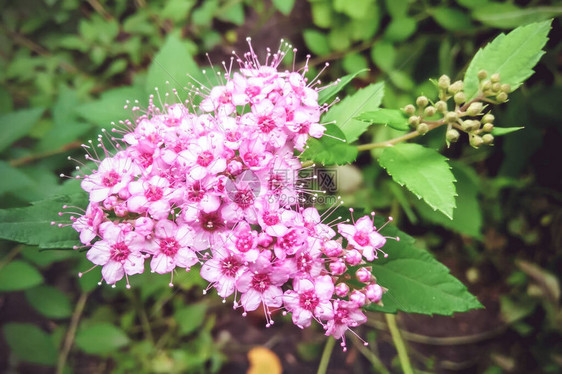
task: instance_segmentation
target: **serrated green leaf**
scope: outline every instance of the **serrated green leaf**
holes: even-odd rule
[[[339,103],[330,109],[327,114],[323,117],[323,123],[335,121],[336,126],[340,128],[349,143],[354,142],[369,126],[367,123],[353,119],[358,114],[366,110],[373,110],[378,108],[384,94],[384,83],[382,82],[376,84],[372,84],[358,91],[354,94],[348,96]]]
[[[128,109],[124,108],[128,99],[132,104],[138,99],[142,106],[146,100],[146,95],[144,90],[138,86],[129,86],[127,87],[121,87],[109,90],[103,93],[99,99],[91,102],[80,105],[75,108],[75,113],[89,122],[101,127],[111,128],[111,123],[126,119],[131,116],[130,104]]]
[[[43,282],[43,278],[39,272],[34,267],[23,261],[15,260],[0,268],[0,291],[17,291],[27,289],[38,285]]]
[[[111,353],[128,344],[130,340],[126,334],[119,328],[109,323],[99,323],[79,330],[76,336],[76,344],[84,353],[99,355],[105,355]]]
[[[329,45],[328,40],[325,34],[317,30],[312,29],[304,30],[303,35],[304,40],[308,49],[313,53],[320,56],[328,54],[331,50]]]
[[[480,70],[486,70],[489,76],[496,73],[500,74],[501,83],[510,85],[512,91],[519,87],[524,81],[534,73],[533,68],[545,52],[542,49],[546,43],[551,21],[530,24],[516,29],[506,35],[502,33],[486,46],[478,51],[467,69],[464,79],[464,87],[466,96],[470,99],[477,95],[479,83],[477,75]]]
[[[23,361],[42,365],[55,366],[57,359],[57,350],[50,336],[38,327],[32,324],[26,323],[8,323],[2,328],[5,339],[13,353]]]
[[[177,323],[179,327],[179,335],[187,335],[193,332],[199,328],[203,323],[205,319],[207,307],[206,305],[202,303],[197,304],[189,305],[176,311],[174,314],[174,318]]]
[[[192,78],[188,78],[188,73],[195,79],[201,82],[205,81],[200,69],[187,49],[185,44],[177,37],[173,34],[169,34],[163,46],[155,56],[148,70],[145,87],[145,91],[150,93],[154,92],[155,87],[158,87],[161,92],[166,92],[174,88],[181,93],[190,83],[194,83]],[[165,84],[168,80],[169,85]]]
[[[320,105],[327,103],[330,98],[334,97],[338,93],[357,76],[362,73],[368,71],[368,69],[364,69],[366,70],[361,70],[353,74],[346,75],[340,78],[337,83],[333,82],[319,92],[318,101]]]
[[[58,222],[62,220],[57,213],[62,210],[62,206],[66,204],[74,206],[80,206],[85,208],[87,204],[87,195],[83,193],[70,196],[61,196],[48,200],[37,202],[30,206],[23,208],[16,208],[0,210],[0,238],[27,244],[37,245],[41,248],[71,248],[75,245],[79,245],[77,232],[69,226],[61,228],[51,224],[52,221]]]
[[[273,4],[277,10],[278,10],[285,15],[289,15],[291,12],[294,6],[295,0],[272,0]]]
[[[348,144],[345,140],[345,136],[341,130],[334,124],[328,124],[326,127],[326,132],[320,139],[310,138],[307,143],[307,148],[303,153],[301,157],[307,160],[311,160],[319,163],[323,165],[341,165],[353,162],[357,156],[357,148]]]
[[[508,127],[506,128],[494,126],[493,130],[492,130],[491,134],[495,136],[500,136],[508,134],[524,129],[524,127]]]
[[[470,21],[470,17],[464,12],[458,9],[453,8],[446,6],[440,6],[430,10],[430,13],[437,23],[444,28],[448,30],[455,31],[461,30],[466,31],[472,28],[472,25]]]
[[[365,112],[354,118],[355,119],[373,124],[383,125],[388,126],[397,130],[405,131],[409,130],[408,119],[404,115],[401,110],[389,109],[383,108],[373,111]]]
[[[402,232],[392,225],[388,225],[382,232],[386,236],[398,236],[401,241],[388,240],[383,249],[388,255],[387,259],[380,257],[369,264],[375,277],[380,285],[388,289],[382,300],[384,306],[373,304],[369,305],[366,309],[393,313],[400,311],[411,313],[449,315],[483,307],[474,296],[470,294],[464,285],[449,273],[449,269],[434,258],[430,253],[415,246],[413,238]],[[384,223],[384,219],[375,216],[375,226],[379,227]]]
[[[486,25],[494,27],[508,29],[528,24],[532,22],[538,22],[562,15],[562,7],[558,6],[531,6],[523,8],[508,2],[503,3],[492,3],[476,8],[471,16]]]
[[[49,318],[64,318],[69,317],[72,313],[72,307],[69,298],[62,292],[56,288],[51,286],[43,285],[26,290],[25,294],[26,298],[30,305],[43,315]]]
[[[396,182],[405,187],[412,192],[419,198],[423,198],[426,203],[434,209],[441,211],[452,220],[455,201],[456,192],[454,183],[455,179],[446,158],[434,150],[414,143],[402,143],[389,148],[385,148],[379,159],[380,164]]]
[[[32,128],[41,117],[44,111],[44,108],[34,108],[32,109],[25,109],[5,114],[0,116],[0,130],[2,134],[0,138],[0,152],[4,150],[14,142],[27,135]]]
[[[429,221],[455,231],[478,239],[482,239],[482,223],[483,221],[481,208],[478,199],[478,187],[476,183],[478,177],[472,169],[459,163],[454,163],[452,170],[456,180],[455,186],[459,197],[457,200],[457,206],[454,211],[454,216],[452,220],[447,217],[439,211],[435,211],[430,208],[424,203],[418,200],[414,204],[421,216]]]

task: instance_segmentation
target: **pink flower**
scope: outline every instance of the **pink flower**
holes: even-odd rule
[[[333,309],[330,300],[334,292],[334,285],[330,276],[325,275],[318,277],[313,281],[306,279],[301,279],[297,278],[293,283],[293,290],[286,291],[283,297],[285,308],[293,313],[292,319],[295,324],[301,328],[309,327],[313,318],[326,320],[333,318]]]
[[[338,223],[338,232],[347,239],[350,245],[362,251],[363,255],[368,261],[372,261],[378,257],[376,252],[386,243],[386,239],[376,230],[370,217],[369,216],[365,216],[356,221],[354,225]],[[385,253],[384,257],[388,257]]]
[[[101,223],[105,217],[105,215],[98,203],[90,203],[87,208],[85,214],[80,217],[73,222],[72,225],[73,228],[80,233],[80,241],[84,244],[88,245],[97,236],[98,232],[98,228]]]
[[[151,262],[151,270],[160,274],[170,273],[176,267],[181,267],[189,270],[189,268],[198,262],[197,256],[190,247],[193,242],[193,230],[187,225],[178,226],[174,222],[167,220],[161,220],[156,223],[155,228],[155,241],[158,246],[154,252]]]
[[[81,185],[84,190],[90,193],[90,202],[100,202],[113,194],[118,193],[121,189],[125,188],[132,179],[134,175],[140,174],[140,172],[135,164],[127,155],[121,154],[112,158],[107,158],[102,161],[98,167],[97,172],[87,176],[83,179]]]
[[[139,235],[131,231],[125,231],[122,227],[112,224],[105,227],[102,240],[96,242],[87,253],[87,258],[96,265],[102,266],[102,275],[104,280],[109,284],[113,284],[122,279],[125,274],[130,275],[142,273],[144,270],[144,257],[141,253],[138,244]]]
[[[344,333],[350,328],[356,327],[366,322],[367,318],[356,304],[352,302],[343,300],[333,300],[333,317],[327,323],[326,334],[327,336],[331,335],[337,339],[343,339],[342,344],[345,352],[345,340]]]
[[[170,183],[164,178],[158,176],[154,176],[149,180],[140,180],[129,183],[128,190],[131,196],[127,201],[127,206],[129,211],[139,213],[148,212],[155,220],[165,219],[169,216],[171,208],[170,200],[172,200],[174,191],[170,187]]]
[[[262,302],[266,311],[271,307],[280,307],[283,303],[283,292],[280,286],[284,284],[289,277],[287,273],[273,267],[270,264],[255,272],[250,268],[240,275],[236,281],[236,287],[238,291],[242,293],[240,301],[242,306],[246,312],[256,310]]]
[[[212,287],[216,288],[219,296],[225,298],[231,295],[235,290],[236,279],[246,268],[241,257],[229,251],[222,247],[214,249],[213,253],[213,257],[205,262],[201,269],[201,276],[206,280],[210,282]]]

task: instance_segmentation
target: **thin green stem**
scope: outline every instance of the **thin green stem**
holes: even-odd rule
[[[0,269],[1,269],[9,263],[23,250],[24,246],[20,244],[20,245],[15,246],[6,256],[1,259],[0,264]]]
[[[398,354],[399,359],[402,370],[404,374],[413,374],[413,370],[408,356],[406,347],[404,342],[401,336],[396,322],[396,318],[394,314],[387,313],[385,315],[392,339]]]
[[[58,358],[56,372],[58,374],[62,374],[64,370],[68,356],[73,344],[78,325],[82,314],[86,304],[89,293],[85,292],[80,295],[78,300],[74,311],[72,315],[70,324],[64,340],[63,346],[60,351]]]
[[[317,374],[326,374],[329,363],[331,356],[331,354],[335,345],[336,341],[337,340],[332,337],[328,337],[327,341],[322,354],[319,366],[317,372]]]

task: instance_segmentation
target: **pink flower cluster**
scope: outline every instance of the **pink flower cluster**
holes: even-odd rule
[[[321,138],[326,127],[319,123],[321,113],[328,108],[318,104],[319,87],[305,79],[306,67],[300,71],[279,71],[278,67],[285,54],[282,50],[268,56],[266,62],[261,65],[250,46],[250,52],[235,60],[241,65],[238,73],[227,69],[223,84],[199,92],[202,100],[196,109],[191,101],[155,107],[152,97],[149,107],[133,121],[121,121],[121,137],[117,139],[104,132],[97,147],[86,145],[87,159],[97,164],[97,169],[82,177],[82,188],[89,193],[90,204],[84,214],[74,217],[72,226],[80,233],[80,240],[88,250],[87,257],[95,266],[101,266],[103,280],[113,285],[125,276],[129,288],[128,276],[144,272],[148,260],[151,272],[172,275],[176,269],[188,270],[196,264],[201,263],[200,275],[210,283],[204,294],[213,288],[223,300],[234,295],[234,308],[243,308],[243,315],[262,306],[268,326],[273,325],[272,312],[278,309],[292,313],[292,321],[301,328],[311,326],[312,319],[321,324],[328,334],[341,339],[345,348],[344,332],[365,322],[366,318],[361,309],[366,303],[379,303],[384,292],[365,263],[376,258],[386,240],[373,225],[372,217],[366,216],[352,223],[345,222],[326,224],[325,220],[340,202],[322,216],[315,207],[303,205],[301,200],[306,191],[299,183],[297,174],[302,165],[295,151],[303,151],[309,137]],[[349,275],[354,276],[363,286],[358,288],[348,284]],[[110,152],[103,139],[115,148]]]

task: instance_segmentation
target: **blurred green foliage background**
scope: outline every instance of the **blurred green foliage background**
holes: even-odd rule
[[[398,108],[410,103],[420,94],[432,97],[437,92],[428,79],[446,74],[459,79],[476,50],[500,32],[534,21],[555,18],[546,51],[532,78],[499,110],[497,124],[526,128],[497,141],[495,146],[476,150],[462,144],[444,148],[442,133],[430,133],[421,140],[453,160],[459,199],[452,222],[398,187],[366,153],[361,153],[356,165],[339,168],[340,192],[348,205],[394,214],[400,227],[451,268],[487,308],[449,318],[401,315],[399,320],[414,363],[421,372],[560,372],[562,364],[562,322],[559,275],[562,264],[562,170],[560,166],[562,80],[561,75],[561,3],[556,1],[422,0],[204,0],[112,0],[0,0],[0,181],[1,208],[19,207],[58,194],[77,191],[77,183],[62,184],[58,174],[73,172],[67,157],[81,158],[80,144],[96,137],[101,128],[130,115],[123,107],[126,100],[144,103],[156,84],[189,84],[184,71],[192,71],[191,55],[200,66],[209,64],[205,52],[216,65],[231,56],[231,50],[246,51],[246,36],[251,36],[256,50],[277,46],[282,37],[300,49],[295,58],[300,66],[309,52],[312,77],[329,61],[331,66],[321,75],[324,82],[365,69],[348,89],[352,91],[371,82],[386,81],[383,107]],[[316,369],[324,340],[321,329],[301,331],[283,320],[268,330],[258,316],[243,319],[213,296],[201,298],[202,282],[196,272],[176,275],[174,290],[168,287],[169,278],[147,273],[132,279],[133,289],[98,287],[99,268],[78,279],[77,273],[90,267],[83,254],[73,251],[41,250],[3,240],[0,244],[0,371],[10,373],[127,373],[244,372],[250,364],[247,353],[253,345],[263,345],[279,355],[286,372],[310,372]],[[382,318],[373,314],[371,324],[358,332],[372,343],[368,350],[356,343],[349,353],[334,352],[329,372],[398,372],[399,366]],[[359,142],[381,141],[395,136],[392,129],[374,126]]]

